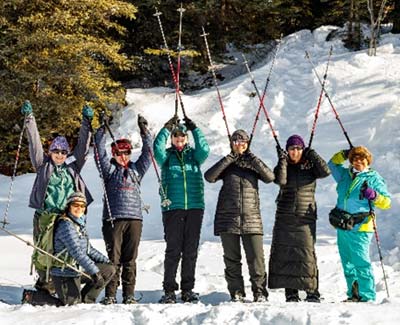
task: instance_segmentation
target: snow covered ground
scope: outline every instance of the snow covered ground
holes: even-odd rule
[[[265,103],[282,145],[291,134],[298,133],[308,141],[320,90],[320,86],[303,51],[309,52],[321,77],[324,72],[329,50],[333,45],[333,54],[329,69],[326,88],[354,145],[367,145],[375,156],[373,165],[385,178],[392,196],[392,209],[384,212],[378,211],[378,226],[390,294],[387,298],[375,240],[370,246],[377,286],[377,302],[357,304],[341,303],[345,296],[345,283],[336,246],[335,232],[328,223],[328,212],[336,204],[335,181],[330,177],[319,182],[316,193],[319,210],[317,252],[320,275],[320,290],[324,299],[321,304],[307,303],[285,303],[283,290],[271,290],[269,302],[260,304],[248,303],[230,303],[225,281],[222,250],[218,237],[213,237],[213,220],[217,195],[221,184],[206,184],[206,205],[197,270],[196,290],[201,294],[201,303],[194,305],[189,304],[163,305],[158,304],[162,286],[164,244],[157,181],[154,170],[150,169],[143,182],[143,200],[151,205],[150,213],[146,215],[138,260],[137,291],[143,298],[138,305],[81,305],[70,307],[35,307],[19,304],[23,287],[30,287],[34,282],[33,276],[29,275],[31,248],[12,237],[0,233],[0,297],[12,305],[0,303],[0,324],[24,324],[28,321],[34,324],[218,324],[340,324],[400,324],[400,154],[398,150],[400,142],[400,35],[385,34],[375,57],[369,57],[365,51],[348,52],[339,41],[325,42],[325,36],[335,27],[323,27],[313,32],[304,30],[286,37],[278,54]],[[170,88],[130,89],[127,95],[128,107],[121,113],[119,126],[114,134],[131,137],[140,146],[136,119],[139,112],[149,120],[151,128],[155,134],[174,113],[174,92]],[[183,97],[187,114],[202,128],[211,146],[211,154],[203,167],[203,171],[229,152],[229,145],[215,89],[206,89]],[[238,127],[251,132],[259,99],[250,95],[254,90],[246,74],[220,86],[231,134]],[[28,208],[28,197],[34,178],[33,174],[16,177],[9,214],[9,229],[31,241],[33,211]],[[327,160],[337,151],[349,147],[327,100],[323,100],[313,143],[314,148]],[[96,201],[89,208],[88,226],[93,245],[105,252],[101,234],[101,184],[91,155],[82,173]],[[264,117],[260,116],[251,150],[273,168],[276,163],[275,143]],[[265,233],[264,240],[265,255],[268,260],[278,186],[262,184],[260,194]],[[0,175],[0,219],[6,208],[10,178]],[[254,71],[258,88],[262,90],[271,62]],[[243,266],[247,286],[248,302],[252,299],[246,262]]]

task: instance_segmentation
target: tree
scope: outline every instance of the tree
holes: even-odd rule
[[[381,5],[380,5],[378,13],[375,19],[375,15],[374,0],[367,0],[367,5],[368,11],[370,15],[370,38],[368,54],[371,56],[376,56],[376,52],[377,44],[380,33],[380,28],[382,20],[386,14],[387,12],[385,9],[386,1],[388,0],[385,0],[381,1]]]
[[[86,101],[95,107],[102,108],[124,104],[124,90],[118,81],[110,77],[113,71],[133,69],[132,61],[121,51],[121,43],[115,39],[125,33],[126,29],[115,20],[119,17],[135,19],[136,8],[132,4],[118,0],[91,0],[87,1],[71,0],[3,0],[1,4],[0,23],[0,133],[4,139],[0,144],[0,172],[7,172],[7,167],[12,165],[17,143],[18,133],[9,131],[17,124],[22,124],[19,107],[25,99],[29,99],[33,105],[43,139],[49,139],[52,133],[58,132],[70,137],[76,134],[76,129],[79,125],[81,108]]]

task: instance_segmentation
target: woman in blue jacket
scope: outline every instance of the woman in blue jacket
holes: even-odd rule
[[[362,302],[375,300],[376,296],[373,271],[369,255],[369,247],[374,231],[373,220],[374,215],[373,211],[375,207],[382,209],[390,209],[391,201],[385,182],[378,172],[370,168],[372,161],[372,155],[365,146],[360,146],[347,150],[343,150],[335,154],[328,163],[335,181],[338,183],[337,188],[338,197],[335,209],[330,212],[330,223],[337,228],[337,243],[347,285],[347,301]],[[350,163],[350,167],[343,167],[344,162],[348,159]]]

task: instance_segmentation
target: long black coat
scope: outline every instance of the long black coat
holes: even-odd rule
[[[263,228],[260,210],[258,184],[258,180],[268,183],[274,181],[274,173],[258,158],[249,151],[237,158],[231,154],[221,159],[205,173],[205,178],[208,182],[213,183],[221,179],[223,180],[223,184],[219,194],[214,223],[214,234],[218,235],[222,233],[242,234],[263,234]]]
[[[269,277],[268,284],[269,288],[288,288],[312,291],[318,289],[318,272],[314,244],[315,244],[317,211],[315,199],[316,179],[326,177],[331,173],[326,162],[312,149],[307,158],[296,164],[291,164],[285,159],[280,159],[274,170],[276,183],[281,186],[277,199],[276,218],[273,233],[269,265]]]

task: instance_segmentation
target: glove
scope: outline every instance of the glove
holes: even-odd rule
[[[232,161],[236,161],[239,157],[239,154],[236,153],[232,151],[225,157]]]
[[[147,132],[148,122],[143,116],[139,114],[138,117],[138,124],[141,134],[146,134]]]
[[[288,155],[286,151],[280,147],[278,146],[276,146],[278,158],[280,160],[286,160],[288,157]]]
[[[343,150],[342,151],[343,157],[347,160],[351,149],[345,149]]]
[[[94,113],[93,109],[88,105],[87,104],[83,106],[82,113],[83,117],[89,120],[90,122],[93,119]]]
[[[24,115],[28,115],[32,113],[32,106],[29,100],[25,100],[25,101],[21,108],[21,113]]]
[[[314,149],[308,147],[304,149],[303,153],[303,157],[308,160],[312,160],[315,157],[316,153]]]
[[[177,115],[174,115],[171,119],[166,122],[164,126],[167,130],[171,132],[173,130],[174,126],[178,124],[179,118]]]
[[[367,187],[361,190],[362,196],[368,200],[373,200],[375,199],[377,195],[376,191],[369,187]]]
[[[192,131],[197,128],[196,124],[190,119],[187,117],[184,118],[185,124],[188,130]]]
[[[105,282],[103,277],[102,276],[100,272],[97,273],[92,275],[91,274],[92,281],[95,288],[98,289],[103,288],[105,286]]]

